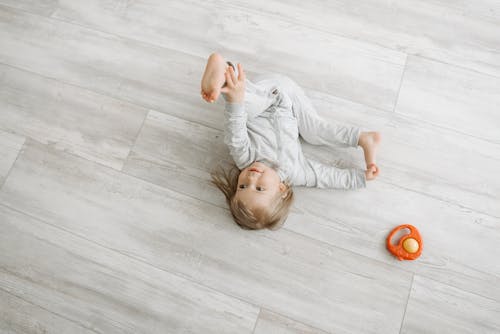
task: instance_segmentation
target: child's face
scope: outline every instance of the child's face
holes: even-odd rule
[[[260,162],[254,162],[253,164],[241,171],[238,180],[237,191],[235,197],[239,200],[243,202],[245,206],[249,207],[250,209],[266,207],[275,200],[277,195],[286,190],[286,186],[282,183],[278,174],[275,170]]]

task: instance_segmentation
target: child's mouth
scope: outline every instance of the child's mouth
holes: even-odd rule
[[[260,170],[254,167],[255,168],[250,168],[249,171],[254,172],[262,173],[264,172]]]

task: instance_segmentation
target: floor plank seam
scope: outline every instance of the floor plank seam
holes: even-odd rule
[[[484,180],[500,163],[500,138],[495,131],[500,77],[497,17],[500,9],[489,0],[474,3],[372,4],[351,6],[347,0],[325,6],[318,0],[307,5],[260,0],[255,3],[187,0],[103,4],[101,0],[90,0],[86,5],[50,0],[43,2],[0,0],[0,12],[5,50],[0,50],[0,105],[4,106],[1,153],[5,157],[0,178],[0,225],[6,233],[0,241],[0,299],[7,312],[0,314],[0,331],[47,332],[69,330],[100,334],[104,331],[223,333],[304,332],[375,332],[400,333],[456,330],[475,332],[499,330],[500,268],[491,258],[500,256],[495,237],[500,234],[499,182]],[[303,87],[315,108],[331,121],[380,131],[388,142],[379,156],[389,173],[362,192],[297,188],[301,198],[291,209],[290,220],[280,231],[261,230],[257,235],[240,229],[235,223],[222,193],[210,182],[213,162],[232,160],[224,143],[223,98],[211,105],[202,100],[196,87],[211,48],[243,61],[258,71],[276,68],[299,82],[310,74]],[[385,234],[400,221],[423,225],[428,247],[418,261],[398,261],[385,249]],[[360,152],[349,151],[322,162],[341,168],[351,167]],[[304,157],[322,159],[338,149],[310,149]],[[376,217],[365,210],[353,210],[351,198],[371,208]],[[297,50],[294,37],[312,47]],[[395,211],[390,208],[397,202],[408,204]],[[262,72],[247,70],[249,79]],[[337,165],[339,156],[350,166]],[[267,36],[282,38],[276,45]],[[199,37],[208,30],[210,38]],[[386,24],[393,17],[395,25]]]
[[[468,71],[472,72],[476,74],[487,76],[496,79],[500,79],[500,75],[492,74],[493,73],[482,72],[472,68],[466,67],[462,65],[453,63],[449,63],[442,60],[422,55],[419,53],[414,54],[410,53],[408,54],[413,57],[420,58],[433,62],[436,62],[445,65],[457,68],[464,71]],[[496,52],[499,53],[500,49]]]
[[[310,25],[306,23],[302,22],[297,23],[297,22],[282,16],[275,14],[244,7],[237,5],[226,3],[223,7],[228,7],[242,11],[249,11],[256,15],[260,15],[279,20],[283,22],[295,25],[300,26],[332,36],[343,39],[353,41],[387,50],[397,53],[404,54],[405,52],[400,50],[360,39],[337,33],[334,33],[330,30]],[[388,61],[384,59],[383,61],[386,63],[398,66],[402,66],[402,64]]]
[[[278,15],[258,11],[251,9],[242,7],[228,3],[223,6],[226,7],[230,7],[237,10],[244,11],[250,11],[258,15],[262,15],[271,18],[277,19],[283,22],[290,23],[333,36],[344,39],[356,41],[368,45],[375,46],[379,48],[389,50],[396,53],[406,54],[405,52],[392,48],[375,43],[331,32],[331,31],[322,29],[302,23],[298,23]],[[138,42],[145,44],[167,49],[177,51],[163,45],[126,36],[105,30],[101,30],[78,22],[61,19],[53,16],[58,8],[55,9],[53,14],[47,16],[31,12],[7,5],[2,4],[0,6],[4,6],[12,9],[17,10],[33,15],[39,16],[47,19],[51,19],[69,24],[70,24],[98,32],[115,36],[120,38]],[[388,60],[383,60],[384,62],[395,65],[400,66],[402,64],[386,61]],[[197,54],[182,52],[191,55],[200,56]],[[191,4],[199,5],[200,4],[191,2]]]
[[[257,327],[258,322],[262,312],[262,307],[259,307],[259,311],[257,315],[256,320],[255,322],[251,333],[254,334],[255,334],[255,331]]]
[[[414,281],[415,274],[413,274],[412,277],[411,282],[408,293],[407,300],[404,310],[403,315],[401,322],[400,331],[399,329],[399,334],[401,334],[401,332],[403,328],[404,323],[406,315],[406,313],[409,302],[411,295],[411,293]]]
[[[77,158],[83,159],[100,166],[104,168],[110,169],[118,173],[122,173],[128,177],[139,180],[152,186],[169,191],[180,194],[182,195],[218,208],[224,209],[225,211],[229,212],[228,208],[197,198],[189,194],[163,186],[153,183],[152,182],[133,175],[127,174],[126,172],[120,171],[108,166],[101,164],[97,162],[88,160],[70,152],[63,152]],[[327,241],[320,240],[304,234],[288,229],[286,225],[282,228],[290,233],[295,234],[313,241],[317,242],[358,255],[359,256],[367,257],[369,259],[404,271],[410,273],[415,274],[415,272],[411,270],[402,269],[397,266],[383,261],[378,259],[372,258],[360,253],[354,252],[353,251],[333,244]],[[417,191],[411,189],[407,189],[399,185],[397,185],[384,181],[380,181],[394,186],[426,196],[428,196],[434,199],[472,211],[477,212],[477,211],[458,205],[454,203],[447,202],[441,199],[432,197],[432,196],[427,194],[423,194]],[[23,149],[26,144],[26,140],[23,145]],[[481,271],[474,268],[471,268],[480,272]],[[490,215],[480,212],[479,213],[484,214],[490,216]],[[47,146],[46,144],[40,143],[43,145]],[[21,156],[19,152],[18,157]],[[89,241],[91,240],[85,239]]]
[[[189,194],[163,186],[153,183],[152,182],[133,175],[128,174],[125,172],[117,170],[111,167],[100,164],[97,162],[91,161],[74,154],[70,152],[63,152],[66,154],[82,159],[89,161],[91,163],[97,164],[104,168],[110,169],[118,173],[121,173],[127,176],[145,183],[158,188],[177,193],[182,195],[215,207],[220,208],[228,212],[230,210],[224,206],[220,206],[215,204],[195,197]],[[391,264],[378,259],[372,258],[360,253],[354,252],[353,251],[333,244],[327,241],[320,240],[312,237],[308,235],[297,232],[286,227],[286,224],[283,228],[288,232],[308,239],[313,241],[319,243],[354,254],[360,256],[365,257],[369,259],[404,271],[410,273],[415,274],[413,270],[402,269],[396,265]],[[410,191],[414,191],[400,186],[398,186],[404,189]],[[435,198],[437,200],[444,201],[438,198]],[[426,194],[422,194],[420,195],[429,196]],[[388,183],[384,181],[380,181],[380,182]],[[17,211],[26,214],[26,213],[16,210]],[[479,270],[472,268],[472,269],[476,270],[480,272]],[[42,145],[48,146],[47,145],[42,143]],[[85,238],[85,240],[90,241],[90,240]],[[99,244],[100,246],[105,247],[105,246]],[[11,209],[15,209],[9,206]],[[26,143],[23,145],[23,148]],[[65,230],[66,232],[70,231]]]
[[[262,306],[241,297],[225,292],[204,284],[201,282],[177,272],[162,268],[143,260],[143,259],[124,253],[116,249],[110,248],[104,245],[56,225],[48,222],[40,218],[19,210],[3,203],[0,203],[1,205],[14,211],[28,216],[33,219],[43,224],[46,224],[63,231],[73,236],[91,243],[108,250],[109,251],[114,252],[138,262],[180,278],[192,282],[192,283],[205,288],[209,290],[235,299],[259,309],[259,315],[262,308]],[[481,295],[474,292],[468,291],[456,286],[439,281],[425,275],[419,274],[421,276],[436,282],[465,292],[474,295],[497,302],[493,298]],[[375,259],[370,259],[383,264],[392,266],[401,271],[411,273],[412,275],[412,284],[416,273]],[[273,312],[286,318],[288,318],[310,327],[314,327],[313,325],[303,322],[295,320],[292,316],[271,310]],[[322,243],[326,242],[316,240],[313,238],[299,234],[300,236]],[[328,245],[333,247],[342,249],[342,248],[325,243]],[[351,250],[345,250],[348,252],[353,253]],[[289,231],[295,233],[297,232]]]
[[[167,112],[155,109],[148,106],[138,104],[135,102],[119,97],[107,94],[106,92],[98,91],[77,85],[66,81],[62,81],[56,78],[46,76],[42,74],[24,68],[1,62],[0,64],[11,68],[38,76],[61,84],[70,86],[108,98],[123,102],[139,108],[147,110],[147,115],[152,111],[157,112],[188,122],[215,130],[223,134],[224,131],[219,128],[216,128],[206,124],[171,114]],[[394,109],[396,116],[416,122],[421,122],[439,130],[444,130],[467,137],[471,137],[480,140],[496,145],[500,145],[500,143],[490,141],[484,138],[475,136],[461,131],[436,124],[421,119],[415,118],[405,114],[399,113]],[[362,106],[370,107],[362,103],[353,101],[327,93],[323,93],[329,96]],[[392,114],[391,112],[378,108],[372,108],[388,115]]]
[[[396,110],[399,100],[400,93],[402,85],[403,85],[404,77],[405,74],[408,66],[408,54],[406,54],[405,62],[404,65],[400,81],[399,86],[396,97],[394,105],[392,112],[394,114]]]
[[[169,51],[172,51],[180,53],[199,58],[204,60],[205,57],[195,53],[190,53],[182,51],[165,46],[129,37],[123,35],[101,30],[85,25],[73,21],[69,21],[59,18],[49,17],[35,13],[13,7],[6,5],[0,4],[0,7],[5,7],[9,8],[14,11],[19,11],[25,13],[29,15],[36,16],[43,18],[47,20],[52,20],[66,24],[75,26],[99,33],[115,37],[119,40],[126,40],[148,46]],[[364,104],[362,105],[372,108],[378,108],[380,107]],[[303,88],[315,89],[315,87],[304,85]],[[384,61],[388,63],[399,66],[404,66],[400,64],[395,64],[390,62]],[[374,45],[374,44],[368,42],[364,42],[369,44]],[[323,93],[329,94],[329,92],[325,92]],[[354,101],[353,102],[359,103],[361,102]],[[390,112],[390,109],[385,111]],[[350,37],[345,39],[351,39]],[[403,52],[397,51],[403,54]]]
[[[17,155],[14,161],[10,167],[7,173],[4,178],[2,183],[0,185],[0,190],[1,190],[7,181],[8,177],[10,176],[11,172],[13,169],[23,151],[24,151],[27,140],[28,137],[20,135],[20,136],[24,137],[24,141],[21,147],[17,153]],[[14,132],[14,134],[18,135],[20,134],[18,134]]]
[[[322,329],[317,327],[298,320],[294,318],[284,315],[281,313],[276,311],[269,308],[261,307],[261,310],[266,310],[270,312],[293,321],[294,322],[310,328],[314,330],[320,331],[326,334],[326,333],[330,334],[334,334],[335,333],[325,329]],[[273,334],[271,333],[264,333],[267,334]]]
[[[132,38],[118,34],[98,29],[94,27],[85,25],[75,21],[70,21],[55,17],[51,16],[48,16],[33,12],[23,9],[11,6],[7,4],[0,4],[0,8],[3,7],[15,12],[19,12],[24,13],[28,15],[42,18],[45,20],[52,20],[57,22],[61,22],[69,25],[86,29],[91,31],[110,36],[117,38],[119,40],[124,40],[138,43],[144,45],[151,46],[157,48],[169,50],[182,53],[189,54],[181,51],[153,43]],[[58,11],[56,9],[54,12]]]
[[[152,46],[158,48],[177,52],[204,59],[200,54],[189,53],[161,45],[110,32],[97,29],[90,26],[81,24],[73,21],[68,21],[50,16],[46,16],[3,4],[0,4],[0,7],[10,8],[11,10],[23,12],[33,16],[38,16],[49,20],[53,20],[76,26],[96,32],[113,36],[123,40],[128,40],[142,44]],[[450,63],[445,62],[441,60],[428,57],[418,54],[414,54],[396,50],[361,40],[362,42],[398,52],[406,55],[404,65],[399,64],[395,64],[403,67],[402,77],[397,95],[396,103],[392,111],[392,112],[396,112],[397,102],[399,98],[399,93],[403,80],[403,76],[406,70],[409,56],[425,59],[465,70],[474,72],[495,78],[500,78],[500,76],[498,76],[474,70],[473,69]],[[92,91],[100,94],[101,95],[112,97],[141,107],[154,110],[154,109],[147,106],[139,105],[136,103],[110,95],[100,91],[96,91],[76,85],[72,84],[71,85]],[[490,140],[461,132],[455,129],[437,125],[432,123],[430,123],[436,126],[459,133],[490,142]],[[344,99],[347,101],[363,105],[372,108],[379,109],[386,112],[391,112],[386,110],[355,101]],[[320,30],[329,34],[353,40],[359,40],[352,38],[339,35],[326,31]],[[236,5],[227,5],[230,7],[236,8],[241,10],[242,8]],[[60,82],[70,84],[65,81],[61,81],[54,78],[46,77]],[[323,92],[326,94],[337,97],[328,92]],[[259,13],[268,16],[274,14]],[[500,144],[500,142],[491,142],[495,144]],[[319,30],[312,27],[306,26],[312,29]],[[18,68],[18,67],[7,64],[6,65]],[[24,70],[37,74],[39,74],[28,70]],[[304,87],[306,88],[313,89],[313,87]],[[429,123],[423,120],[418,120],[424,122]]]
[[[449,131],[460,135],[469,137],[489,143],[495,145],[500,145],[500,141],[496,141],[486,138],[481,137],[465,132],[461,131],[457,129],[428,121],[427,120],[415,117],[408,114],[400,113],[396,110],[395,109],[395,114],[398,116],[402,116],[406,118],[415,122],[420,122],[428,125],[434,127]]]
[[[8,5],[0,4],[0,7],[5,7],[17,11],[23,12],[33,16],[38,16],[49,20],[53,20],[76,26],[96,32],[113,36],[123,40],[128,40],[142,44],[151,46],[162,49],[178,52],[202,59],[205,59],[198,54],[188,53],[157,44],[152,43],[105,31],[93,28],[89,26],[53,17],[49,17],[13,7]],[[87,88],[51,77],[46,76],[32,71],[5,63],[0,63],[5,65],[31,73],[33,73],[49,79],[93,92],[100,95],[109,97],[132,104],[145,109],[152,110],[170,115],[170,113],[152,108],[149,106],[142,105],[124,98],[115,96],[102,91]],[[449,63],[436,59],[414,54],[398,51],[406,56],[403,68],[402,76],[396,99],[396,102],[391,113],[397,113],[397,103],[399,99],[399,95],[406,70],[409,56],[435,61],[450,66],[460,68],[464,70],[471,71],[496,78],[500,78],[500,76],[497,76],[477,71],[461,66]],[[465,133],[458,130],[429,122],[402,114],[397,114],[406,116],[411,119],[425,123],[464,135],[496,144],[500,144],[500,142],[496,142],[485,138],[475,136],[471,134]],[[339,97],[328,92],[322,93],[360,105],[390,113],[391,111],[382,109],[378,107],[372,106],[356,101]],[[209,125],[193,121],[192,122],[206,126],[215,129]],[[304,88],[314,89],[312,87],[305,87]],[[366,42],[372,45],[373,43]],[[238,8],[238,6],[232,6]]]
[[[76,88],[77,90],[81,90],[110,99],[112,99],[118,102],[123,102],[132,106],[142,109],[146,110],[147,112],[152,111],[162,112],[148,107],[149,106],[144,106],[132,101],[127,100],[120,97],[117,97],[101,91],[92,89],[69,82],[45,75],[38,72],[35,72],[29,69],[24,68],[14,65],[3,62],[0,61],[0,65],[4,66],[9,67],[18,71],[24,72],[29,74],[35,76],[58,83],[62,85],[65,85]]]
[[[138,139],[141,133],[145,123],[149,115],[151,110],[148,110],[145,115],[144,119],[143,119],[138,131],[134,139],[133,143],[129,149],[129,151],[123,162],[121,169],[120,167],[120,172],[124,173],[123,169],[124,169],[128,161],[130,156],[134,150],[135,147]]]
[[[244,303],[260,309],[260,306],[252,302],[225,292],[216,289],[179,272],[175,272],[165,268],[159,267],[140,258],[123,252],[117,249],[111,248],[105,245],[69,230],[40,218],[29,213],[27,213],[9,205],[0,202],[0,205],[18,213],[25,215],[42,224],[45,224],[62,231],[75,237],[86,241],[111,252],[114,252],[132,260],[155,269],[161,271],[190,282],[194,284],[215,292],[238,300]],[[52,244],[56,247],[58,245]]]
[[[387,265],[398,270],[415,275],[415,271],[399,267],[397,262],[393,264],[382,260],[370,257],[364,254],[355,252],[349,249],[344,248],[329,242],[329,241],[320,240],[308,235],[289,229],[284,225],[283,229],[290,233],[312,241],[313,242],[318,243],[344,251],[359,256],[364,257],[381,264],[382,265]],[[209,202],[167,187],[161,186],[133,175],[130,175],[124,172],[117,171],[111,167],[102,165],[102,167],[108,168],[116,172],[122,173],[130,177],[146,183],[152,186],[158,187],[193,199],[224,210],[229,212],[228,208]],[[29,216],[39,221],[60,229],[66,232],[102,247],[119,253],[125,256],[130,256],[117,250],[113,249],[80,235],[76,234],[72,231],[61,228],[57,225],[54,225],[45,221],[40,218],[19,210],[3,203],[0,204],[13,210]],[[487,299],[495,300],[488,296],[465,290],[457,286],[449,284],[447,285]],[[152,266],[160,270],[164,270],[175,275],[175,273],[169,271],[158,267],[135,257],[130,257],[132,258]],[[500,277],[491,273],[487,273],[476,268],[470,267],[474,271],[495,277],[498,277],[500,283]],[[178,276],[196,283],[202,284],[194,280],[193,280],[186,276],[178,275]],[[423,274],[419,274],[420,276],[431,279],[431,278]],[[261,306],[252,303],[252,305],[259,307]],[[224,292],[214,289],[214,290],[225,294]],[[440,283],[445,284],[439,281],[433,279],[433,280]],[[436,200],[443,201],[440,199],[436,198]],[[248,303],[250,302],[243,300],[241,300]],[[72,155],[72,153],[64,152]],[[229,296],[236,298],[230,294]],[[91,161],[91,163],[97,163],[92,161]]]
[[[456,202],[452,202],[442,198],[437,197],[437,196],[419,191],[415,189],[408,188],[398,184],[383,180],[380,180],[377,182],[381,182],[398,188],[424,196],[428,197],[433,199],[459,208],[463,210],[467,210],[467,211],[483,215],[496,219],[500,219],[500,217],[496,216],[493,214],[486,212],[481,211],[473,208],[468,207]]]
[[[102,334],[101,332],[97,331],[94,329],[89,327],[63,315],[46,308],[22,297],[0,286],[0,290],[6,293],[27,303],[43,310],[49,313],[66,320],[80,327],[84,328],[97,334]]]
[[[219,128],[217,128],[205,123],[190,119],[185,118],[172,114],[167,111],[162,110],[146,105],[140,104],[135,101],[119,96],[113,95],[107,92],[88,88],[67,81],[52,77],[24,68],[3,62],[0,62],[0,64],[9,67],[47,79],[65,85],[71,86],[80,89],[105,97],[126,103],[139,108],[148,110],[148,112],[153,111],[157,112],[189,122],[194,124],[199,125],[215,130],[224,132]],[[405,119],[426,124],[434,128],[445,130],[453,133],[483,141],[496,145],[500,145],[500,142],[496,142],[482,137],[477,136],[452,128],[437,124],[405,114],[397,112],[397,104],[392,111],[390,111],[375,107],[356,101],[337,96],[328,92],[321,92],[325,95],[360,106],[367,107],[389,115],[394,114]],[[398,101],[399,99],[399,90],[398,92]],[[402,84],[403,77],[400,83]]]
[[[491,301],[500,303],[500,300],[485,294],[480,294],[476,292],[471,291],[455,285],[438,280],[431,276],[429,276],[425,274],[415,272],[414,275],[430,280],[439,284],[439,285],[443,285],[466,293],[467,294],[473,295],[477,297]],[[480,270],[474,269],[478,272],[483,274],[492,276],[498,279],[498,284],[500,284],[500,277],[494,274],[485,272]]]
[[[301,26],[324,33],[334,36],[363,43],[368,45],[372,45],[377,47],[399,53],[404,53],[411,56],[424,58],[429,60],[438,62],[446,65],[453,66],[469,71],[489,76],[496,78],[500,78],[500,75],[497,75],[481,71],[461,65],[453,63],[449,63],[437,58],[433,58],[425,56],[421,56],[418,52],[414,53],[409,52],[406,50],[402,51],[401,49],[391,47],[374,42],[346,35],[345,34],[333,33],[329,30],[307,24],[303,22],[298,23],[290,19],[282,17],[276,14],[261,12],[231,4],[227,4],[224,6],[231,7],[237,9],[243,10],[247,10],[251,11],[256,14],[277,18],[285,22]],[[401,66],[401,64],[385,61],[388,63],[396,65]],[[404,47],[404,50],[410,47]]]
[[[9,205],[0,202],[0,205],[18,213],[25,215],[42,224],[45,224],[69,234],[76,238],[84,240],[97,246],[125,257],[138,262],[155,269],[185,280],[190,282],[196,285],[225,296],[232,298],[241,302],[259,309],[259,314],[263,307],[254,302],[221,290],[212,287],[184,274],[167,269],[148,262],[140,258],[123,252],[117,249],[112,248],[69,230],[40,218],[29,213],[27,213]],[[310,324],[296,320],[290,315],[280,312],[272,310],[272,312],[283,317],[291,319],[310,327],[315,327]],[[58,245],[54,244],[52,245],[58,248]]]
[[[0,65],[12,68],[16,70],[20,71],[52,81],[56,82],[60,84],[69,86],[107,98],[112,99],[118,102],[122,102],[141,109],[146,110],[148,114],[151,112],[156,112],[183,120],[194,124],[203,126],[213,130],[224,131],[219,128],[217,128],[205,123],[199,122],[195,120],[184,118],[178,115],[172,114],[166,111],[161,110],[147,105],[138,104],[137,102],[118,96],[112,95],[107,92],[93,89],[75,84],[67,81],[45,75],[31,70],[6,63],[0,61]]]
[[[108,169],[115,172],[155,187],[160,189],[179,194],[186,197],[223,209],[229,210],[228,208],[214,204],[214,203],[196,197],[191,194],[182,192],[178,190],[154,183],[149,180],[144,179],[132,174],[114,168],[97,161],[90,160],[75,153],[55,148],[49,147],[51,146],[31,137],[24,137],[27,139],[23,145],[23,150],[28,140],[33,141],[48,148],[49,150],[53,150],[57,152],[69,155],[77,159],[81,159],[92,164],[95,164],[102,168]],[[22,150],[19,151],[17,159],[21,154]],[[8,174],[10,175],[11,167]]]

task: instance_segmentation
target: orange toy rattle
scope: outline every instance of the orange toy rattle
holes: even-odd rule
[[[393,229],[387,238],[386,245],[388,250],[399,260],[414,260],[420,256],[422,251],[423,245],[422,239],[418,230],[413,226],[408,224],[404,224],[397,227]],[[401,237],[397,243],[397,245],[393,245],[391,241],[394,235],[400,230],[405,228],[409,229],[410,233],[405,235]]]

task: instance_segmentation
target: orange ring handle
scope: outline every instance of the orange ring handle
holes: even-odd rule
[[[390,233],[387,238],[386,242],[386,246],[389,251],[399,260],[414,260],[420,256],[423,248],[423,244],[421,236],[418,230],[413,226],[408,224],[404,224],[396,227]],[[403,245],[404,241],[409,238],[412,238],[416,240],[419,246],[417,251],[413,253],[410,253],[404,249]],[[402,229],[406,229],[405,228],[409,229],[410,233],[403,236],[400,239],[397,243],[397,245],[392,245],[392,239],[395,234]]]

